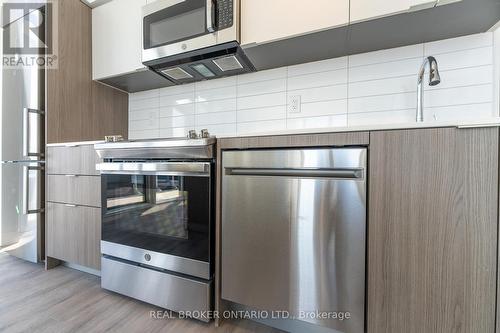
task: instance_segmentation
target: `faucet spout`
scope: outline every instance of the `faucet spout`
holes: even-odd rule
[[[441,81],[437,63],[436,59],[432,56],[427,56],[422,64],[418,74],[417,91],[417,107],[416,122],[424,122],[423,107],[424,95],[423,82],[423,78],[425,73],[425,69],[428,63],[429,65],[429,85],[432,86],[438,85]]]

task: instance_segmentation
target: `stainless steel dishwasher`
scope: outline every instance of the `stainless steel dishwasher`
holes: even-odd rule
[[[271,311],[286,311],[294,318],[345,332],[355,333],[364,331],[365,306],[366,191],[367,150],[363,148],[329,148],[321,149],[253,150],[223,152],[222,205],[222,298],[252,308]],[[346,312],[350,313],[350,318],[346,320]]]

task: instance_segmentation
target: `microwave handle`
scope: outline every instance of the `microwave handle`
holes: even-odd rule
[[[216,6],[215,4],[216,0],[206,0],[206,7],[207,11],[206,14],[207,30],[212,33],[215,32],[215,12]]]

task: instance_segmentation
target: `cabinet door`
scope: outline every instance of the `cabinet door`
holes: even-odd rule
[[[98,176],[100,175],[96,168],[96,164],[100,162],[99,157],[94,149],[93,145],[84,144],[86,145],[68,146],[47,146],[47,174],[63,175],[91,175]]]
[[[498,144],[499,136],[497,128],[464,129],[448,128],[375,132],[371,134],[370,144],[368,248],[368,306],[367,325],[369,333],[404,332],[493,332],[495,320],[495,299],[498,215]]]
[[[47,191],[46,193],[48,201],[61,203],[74,204],[96,207],[101,207],[101,176],[95,176],[63,175],[47,175]]]
[[[241,0],[241,33],[242,45],[253,43],[262,43],[312,32],[318,30],[340,26],[347,25],[349,20],[349,0],[317,0],[310,2],[282,0]]]
[[[47,219],[47,256],[94,269],[100,269],[100,251],[101,229],[101,212],[100,208],[81,206],[77,206],[48,202],[46,203]]]
[[[92,48],[93,70],[93,79],[96,80],[128,73],[133,72],[144,67],[141,62],[142,42],[142,6],[146,5],[146,0],[114,0],[92,10]]]
[[[391,1],[383,0],[350,0],[350,22],[352,23],[360,21],[368,20],[404,12],[434,7],[437,1],[438,0],[389,0]]]

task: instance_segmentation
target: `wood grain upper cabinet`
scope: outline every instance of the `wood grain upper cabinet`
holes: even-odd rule
[[[141,60],[142,44],[142,6],[146,5],[146,0],[114,0],[92,10],[92,41],[93,79],[97,80],[129,73],[144,68]]]
[[[462,129],[446,128],[372,132],[370,138],[368,256],[367,333],[404,332],[408,333],[475,332],[494,332],[497,262],[499,129],[495,128]]]
[[[128,94],[101,84],[92,80],[92,38],[91,29],[92,16],[91,9],[79,0],[65,0],[58,2],[58,68],[47,70],[47,102],[47,143],[56,143],[95,140],[102,140],[105,135],[128,135]],[[116,57],[115,61],[120,61]]]
[[[347,25],[349,21],[349,0],[320,0],[308,1],[272,0],[241,0],[241,44],[244,45],[255,43],[263,43],[295,36],[329,28]]]
[[[350,22],[353,23],[377,18],[390,15],[428,8],[436,6],[437,0],[361,0],[350,0]]]

